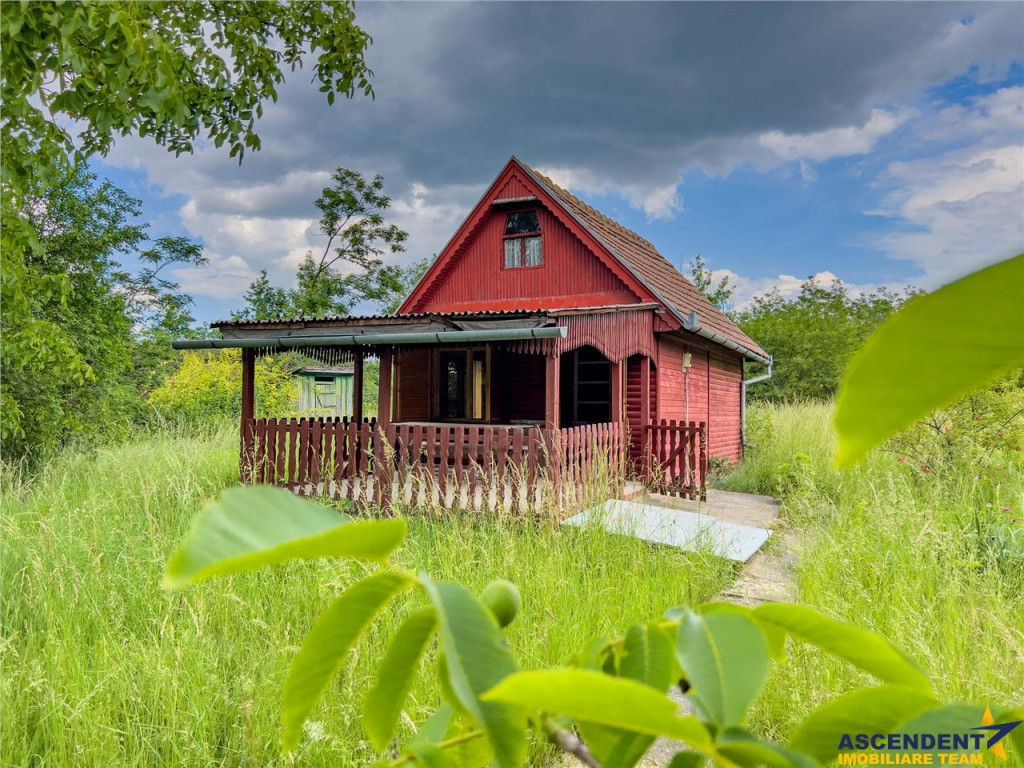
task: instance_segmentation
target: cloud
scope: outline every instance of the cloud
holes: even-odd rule
[[[910,260],[925,272],[931,287],[1021,252],[1024,246],[1024,143],[979,151],[975,148],[949,152],[933,158],[890,164],[883,183],[894,185],[885,206],[878,213],[896,218],[902,227],[878,238],[875,244],[892,258]]]
[[[873,244],[892,258],[911,261],[925,273],[924,287],[934,287],[980,267],[1009,257],[1024,250],[1024,138],[1021,127],[1024,114],[1024,87],[1011,87],[996,91],[969,104],[940,110],[939,128],[929,135],[940,135],[948,141],[971,139],[967,146],[948,149],[926,157],[890,163],[874,185],[883,193],[882,205],[871,213],[891,218],[896,228],[874,239]],[[956,113],[955,125],[950,112]]]
[[[679,178],[666,185],[651,187],[629,184],[619,185],[586,168],[553,167],[536,169],[560,186],[587,195],[598,195],[613,193],[628,201],[632,207],[643,211],[649,221],[670,219],[683,210],[683,202],[678,190]]]
[[[258,125],[264,149],[247,157],[241,167],[223,151],[206,146],[191,156],[174,157],[147,139],[120,139],[105,161],[113,166],[143,169],[152,185],[188,201],[179,214],[184,227],[226,261],[238,257],[252,270],[266,268],[279,280],[290,279],[289,268],[308,249],[317,249],[315,200],[329,172],[338,166],[383,175],[399,223],[410,231],[409,252],[398,259],[403,262],[438,252],[503,163],[514,153],[537,167],[555,169],[574,190],[615,193],[652,220],[668,219],[684,211],[679,179],[690,168],[725,174],[745,162],[764,170],[794,158],[809,181],[822,158],[870,150],[910,113],[889,105],[912,104],[927,89],[965,73],[977,78],[998,78],[1019,55],[1024,4],[730,4],[608,3],[360,4],[356,17],[376,41],[366,55],[375,75],[376,99],[339,100],[331,108],[305,73],[290,76]],[[994,101],[987,108],[1009,126],[1015,115]],[[204,289],[222,294],[233,278],[227,272]],[[951,111],[935,126],[954,131],[959,118]]]
[[[800,292],[802,285],[810,279],[825,287],[829,287],[837,282],[842,284],[851,296],[855,297],[877,293],[881,290],[900,292],[909,287],[909,283],[895,281],[884,283],[852,283],[844,280],[829,270],[820,271],[810,276],[800,277],[788,274],[779,274],[772,276],[753,277],[740,275],[729,269],[712,270],[711,277],[716,284],[725,277],[735,289],[732,299],[733,309],[742,310],[748,308],[756,297],[765,296],[775,290],[783,297],[789,299],[796,297]]]
[[[893,110],[873,109],[865,125],[833,128],[818,132],[801,134],[787,134],[777,131],[761,134],[759,141],[760,145],[772,151],[784,160],[808,160],[819,162],[833,158],[868,153],[874,149],[879,139],[891,133],[911,119],[915,113],[909,109],[899,109]]]

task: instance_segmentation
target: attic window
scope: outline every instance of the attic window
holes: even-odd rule
[[[504,267],[507,269],[542,266],[543,260],[539,219],[536,211],[521,211],[509,213],[506,222],[504,241]]]

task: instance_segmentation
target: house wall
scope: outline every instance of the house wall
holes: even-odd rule
[[[713,457],[725,457],[737,463],[742,457],[741,414],[742,357],[723,348],[713,347],[696,341],[688,343],[662,336],[659,343],[657,418],[708,422],[708,454]],[[691,368],[684,374],[682,368],[683,354],[688,351],[692,354]]]
[[[639,299],[560,222],[545,208],[539,207],[539,216],[542,234],[543,265],[538,267],[505,269],[502,238],[508,210],[494,210],[459,256],[453,260],[447,275],[418,312],[448,312],[513,309],[564,308],[636,303]]]

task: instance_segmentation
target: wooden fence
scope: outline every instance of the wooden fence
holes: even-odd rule
[[[705,422],[667,420],[663,419],[659,422],[644,426],[644,479],[651,491],[693,499],[706,500],[707,454],[707,426]]]
[[[539,511],[546,506],[560,518],[562,509],[587,504],[597,493],[618,491],[625,471],[624,431],[619,422],[557,430],[495,426],[377,424],[372,421],[355,422],[345,418],[253,419],[243,431],[242,482],[277,485],[302,495],[325,496],[388,508],[403,504],[430,506]]]

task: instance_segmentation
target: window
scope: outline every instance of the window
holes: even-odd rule
[[[541,266],[543,262],[539,219],[537,211],[522,211],[508,214],[505,230],[504,241],[504,265],[506,269]]]
[[[439,358],[439,415],[441,419],[452,420],[485,421],[488,417],[489,382],[487,377],[488,361],[487,349],[440,352]]]

